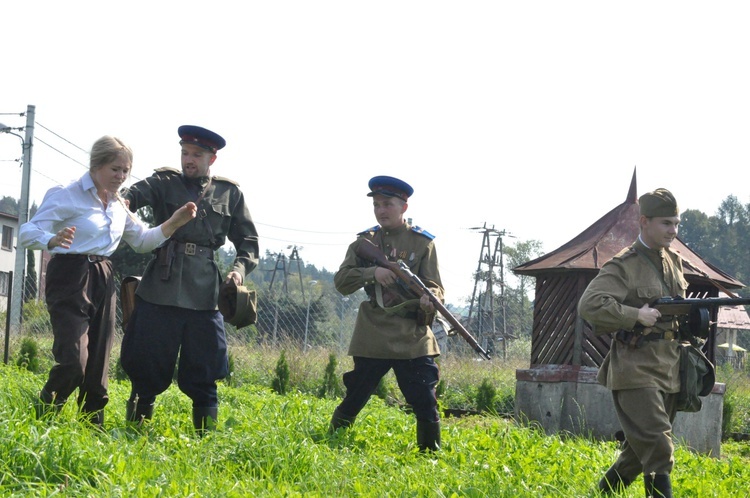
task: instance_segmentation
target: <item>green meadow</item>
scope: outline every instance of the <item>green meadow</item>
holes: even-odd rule
[[[112,378],[104,426],[101,430],[81,420],[72,399],[59,413],[37,421],[32,403],[47,373],[34,373],[13,364],[0,366],[0,454],[0,496],[173,497],[330,496],[417,497],[596,497],[596,482],[619,452],[616,444],[580,436],[547,435],[541,430],[520,425],[504,412],[511,396],[515,364],[500,359],[488,370],[470,358],[441,361],[444,384],[441,390],[441,408],[463,408],[468,415],[443,418],[442,449],[436,453],[420,453],[415,444],[415,420],[401,401],[391,373],[378,396],[374,396],[350,430],[328,435],[327,424],[341,394],[335,380],[351,365],[348,357],[332,362],[329,352],[303,354],[298,351],[283,356],[278,349],[260,348],[240,355],[243,361],[233,360],[233,377],[220,385],[220,419],[217,429],[200,438],[192,428],[190,400],[174,386],[158,398],[153,420],[138,428],[124,422],[124,406],[130,389],[127,380]],[[695,454],[678,445],[673,482],[677,497],[746,497],[750,478],[750,445],[727,440],[719,458]],[[643,485],[638,481],[621,496],[643,497]]]

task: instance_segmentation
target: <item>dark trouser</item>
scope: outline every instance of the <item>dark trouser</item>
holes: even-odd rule
[[[42,395],[43,401],[53,401],[57,405],[62,405],[75,389],[79,388],[78,402],[87,413],[103,409],[107,403],[109,358],[114,335],[116,302],[115,286],[112,274],[112,266],[110,260],[90,262],[86,255],[55,255],[48,263],[46,277],[46,301],[54,336],[52,351],[56,362],[50,371]]]
[[[392,367],[400,389],[407,403],[411,405],[417,420],[429,422],[438,422],[440,418],[437,408],[437,401],[435,389],[439,380],[439,369],[433,358],[425,356],[409,360],[394,360],[366,358],[354,356],[354,370],[344,374],[343,379],[346,390],[346,395],[336,410],[348,417],[356,417],[375,391],[381,379]]]
[[[153,404],[157,395],[165,391],[172,382],[175,367],[179,354],[178,377],[178,386],[193,402],[194,407],[218,407],[217,381],[228,374],[228,360],[223,318],[217,310],[192,310],[169,306],[156,305],[137,298],[135,307],[123,339],[121,355],[122,365],[132,384],[130,401],[145,405]]]
[[[640,474],[670,475],[674,465],[672,433],[672,424],[677,413],[675,408],[676,394],[667,394],[655,388],[634,389],[613,391],[613,398],[618,419],[625,435],[621,453],[610,469],[631,482]]]

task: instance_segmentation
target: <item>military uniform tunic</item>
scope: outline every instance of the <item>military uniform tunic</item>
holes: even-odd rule
[[[579,303],[579,314],[594,327],[595,333],[600,334],[615,332],[620,329],[630,331],[636,329],[638,310],[644,305],[662,297],[673,296],[684,296],[688,285],[683,276],[682,261],[678,255],[667,249],[656,251],[648,248],[639,240],[630,247],[623,250],[603,266],[599,274],[586,289]],[[677,340],[644,341],[641,347],[635,348],[613,339],[611,348],[600,369],[598,380],[609,389],[614,390],[655,387],[669,393],[679,392],[679,354]],[[677,324],[672,320],[657,322],[653,328],[654,332],[677,331]]]
[[[349,295],[363,287],[371,300],[361,302],[348,352],[348,355],[379,359],[412,359],[425,356],[436,356],[440,354],[437,342],[429,325],[418,325],[415,316],[419,306],[419,299],[398,289],[376,289],[381,285],[375,282],[376,265],[362,260],[356,254],[356,248],[362,238],[368,239],[380,248],[390,261],[403,260],[410,269],[438,299],[442,301],[444,292],[439,272],[437,256],[432,236],[417,227],[405,224],[393,229],[373,228],[360,233],[358,239],[349,246],[345,259],[334,277],[335,288],[344,295]],[[385,296],[386,307],[380,305],[376,296],[379,291]],[[394,312],[386,308],[399,308]]]
[[[624,482],[631,482],[640,474],[670,474],[674,464],[674,446],[671,438],[672,426],[676,412],[676,394],[680,388],[678,342],[670,337],[677,337],[678,328],[676,321],[668,317],[661,318],[649,331],[637,323],[638,311],[643,305],[665,296],[684,296],[688,285],[683,276],[682,260],[677,254],[667,249],[653,250],[644,245],[640,239],[622,251],[605,264],[583,294],[578,306],[579,315],[589,322],[597,334],[611,333],[620,330],[642,334],[649,333],[666,334],[664,339],[642,341],[638,346],[612,338],[611,348],[599,370],[598,381],[612,391],[614,406],[625,437],[621,453],[607,474],[615,473],[623,478]]]
[[[164,280],[157,256],[151,260],[145,270],[136,294],[144,300],[157,305],[167,305],[196,310],[214,310],[217,306],[219,285],[222,278],[212,256],[214,251],[223,246],[227,238],[235,245],[236,255],[232,269],[245,277],[257,266],[259,251],[257,232],[245,202],[243,194],[236,183],[221,177],[214,177],[210,180],[206,177],[197,180],[187,179],[177,170],[170,168],[159,168],[152,176],[134,184],[124,197],[130,201],[130,208],[133,212],[144,206],[152,206],[155,224],[161,224],[186,202],[195,202],[207,187],[204,197],[198,204],[197,217],[178,229],[171,238],[182,243],[194,243],[197,248],[196,254],[188,254],[183,245],[179,246],[171,263],[168,280]]]

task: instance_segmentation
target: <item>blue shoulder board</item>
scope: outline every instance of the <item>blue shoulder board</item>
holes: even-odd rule
[[[375,226],[358,233],[357,235],[362,235],[379,231],[381,227],[378,225]]]
[[[414,232],[424,236],[432,240],[436,237],[435,236],[418,226],[412,226],[411,230]]]

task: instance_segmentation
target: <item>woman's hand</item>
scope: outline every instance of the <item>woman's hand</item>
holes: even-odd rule
[[[65,249],[69,249],[73,241],[75,235],[76,227],[65,227],[56,233],[49,241],[47,245],[48,249],[52,249],[56,247],[61,247]]]
[[[197,211],[197,205],[193,202],[188,202],[173,213],[171,217],[161,225],[161,230],[165,237],[171,237],[176,230],[188,222],[196,217]]]

